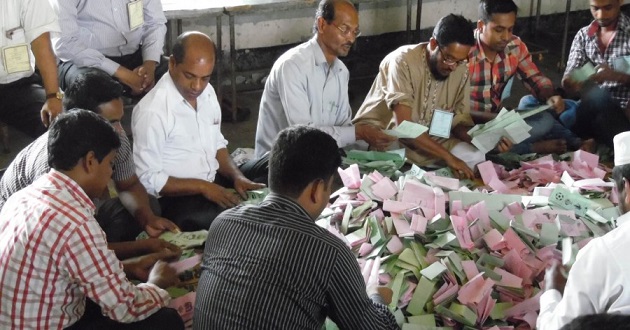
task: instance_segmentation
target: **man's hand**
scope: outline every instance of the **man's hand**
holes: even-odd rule
[[[166,260],[173,261],[181,255],[181,251],[180,253],[169,250],[162,250],[162,251],[153,253],[135,258],[123,261],[126,274],[131,278],[140,280],[144,282],[145,281],[150,280],[150,275],[154,266],[159,260]],[[163,288],[160,284],[153,283]],[[162,281],[167,282],[166,278]],[[167,273],[165,277],[169,277]],[[177,279],[176,275],[174,279]],[[171,286],[169,285],[165,287]]]
[[[496,146],[496,148],[499,153],[503,153],[508,151],[512,148],[513,144],[508,138],[504,137],[502,137],[499,141]]]
[[[138,240],[144,244],[143,248],[143,252],[146,254],[160,252],[162,252],[166,250],[181,254],[181,249],[177,246],[164,240],[157,238],[150,238],[143,240]]]
[[[451,157],[448,157],[445,161],[447,165],[452,171],[455,176],[459,179],[473,179],[474,175],[473,171],[469,168],[467,164],[458,158],[451,155]]]
[[[175,269],[162,260],[158,260],[153,266],[150,271],[148,278],[147,283],[151,283],[163,289],[178,284],[179,280]]]
[[[42,108],[40,114],[42,122],[47,128],[53,121],[62,111],[63,107],[62,105],[62,101],[56,98],[47,99]]]
[[[380,296],[385,304],[390,304],[392,299],[393,291],[389,288],[380,286],[379,279],[379,274],[381,263],[380,257],[376,257],[374,260],[370,259],[366,260],[366,265],[363,270],[363,276],[366,281],[366,291],[369,297],[377,293]]]
[[[355,124],[355,135],[357,140],[363,140],[367,142],[373,150],[381,151],[386,150],[397,138],[384,133],[380,128],[370,124]]]
[[[155,215],[151,214],[145,224],[144,227],[145,230],[150,237],[157,237],[165,231],[180,232],[180,230],[178,226],[169,220],[165,218],[159,217]]]
[[[241,198],[246,199],[247,197],[246,191],[251,190],[261,189],[266,187],[266,185],[260,183],[256,183],[251,181],[244,176],[239,176],[234,179],[234,188],[241,197]]]
[[[203,190],[202,195],[207,199],[217,204],[223,208],[230,208],[235,206],[240,203],[240,199],[234,194],[223,187],[215,183],[210,182],[206,182]]]
[[[601,64],[596,67],[597,72],[591,76],[591,80],[592,80],[598,83],[602,83],[608,81],[613,82],[626,83],[626,75],[620,72],[616,71],[611,68],[606,64]]]
[[[140,69],[135,69],[132,71],[122,66],[120,66],[115,73],[114,76],[119,79],[122,83],[131,88],[131,95],[141,95],[144,91],[144,86],[143,88],[144,80],[143,74],[141,75],[136,71]]]
[[[550,266],[546,269],[545,278],[545,291],[554,289],[559,291],[562,295],[563,294],[567,279],[564,274],[568,273],[568,270],[564,266],[559,266],[557,261],[555,259]]]
[[[133,72],[134,72],[143,79],[142,88],[145,93],[149,91],[154,87],[155,83],[155,74],[156,62],[152,61],[144,61],[142,65],[134,69]]]
[[[549,105],[553,108],[558,115],[565,111],[565,107],[564,100],[561,96],[557,95],[555,95],[548,98],[547,103]]]

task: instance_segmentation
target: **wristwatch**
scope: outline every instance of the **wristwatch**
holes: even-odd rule
[[[62,100],[64,96],[64,93],[60,91],[58,91],[54,93],[50,93],[46,95],[46,99],[57,98],[55,99]]]

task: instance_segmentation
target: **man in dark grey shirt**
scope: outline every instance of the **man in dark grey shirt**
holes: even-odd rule
[[[335,140],[327,134],[317,129],[304,126],[295,126],[281,131],[271,151],[269,166],[269,185],[271,192],[260,206],[242,206],[227,210],[217,217],[210,227],[202,263],[202,271],[197,293],[193,324],[196,329],[321,329],[326,317],[330,318],[342,329],[399,329],[394,317],[382,301],[382,297],[371,287],[366,293],[366,285],[355,257],[344,243],[325,229],[318,227],[314,222],[328,203],[333,185],[333,177],[341,161]]]

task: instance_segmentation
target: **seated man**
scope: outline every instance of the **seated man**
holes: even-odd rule
[[[405,120],[428,126],[432,125],[435,113],[447,113],[440,118],[450,117],[453,122],[445,124],[450,128],[447,136],[430,136],[426,133],[414,139],[399,139],[407,149],[407,159],[419,165],[426,165],[439,161],[444,161],[458,177],[473,178],[473,166],[485,160],[485,155],[469,143],[471,139],[467,132],[473,125],[469,112],[470,105],[468,75],[466,65],[469,49],[474,43],[472,23],[464,17],[452,14],[439,20],[428,43],[402,46],[385,57],[380,65],[379,72],[366,98],[354,119],[355,124],[369,123],[384,128],[390,128],[400,124]],[[499,147],[507,149],[509,142],[501,141]]]
[[[156,237],[166,230],[177,230],[177,226],[168,220],[155,215],[150,206],[147,193],[135,174],[130,142],[120,123],[123,113],[123,107],[121,97],[122,87],[104,72],[96,71],[80,75],[66,92],[64,104],[67,109],[80,108],[92,111],[100,115],[112,124],[119,136],[121,145],[113,162],[114,166],[113,178],[119,197],[105,200],[98,204],[96,218],[106,234],[108,240],[120,259],[151,252],[156,252],[166,247],[173,248],[169,243],[156,239],[134,242],[136,236],[144,229],[151,237]],[[49,172],[47,141],[49,133],[45,133],[22,150],[11,163],[0,180],[0,209],[4,205],[9,197]]]
[[[524,107],[534,107],[540,101],[545,102],[553,107],[556,113],[563,113],[565,106],[563,98],[556,94],[551,80],[543,75],[534,63],[526,45],[516,36],[511,34],[516,22],[518,8],[513,0],[481,0],[479,6],[479,19],[475,33],[476,41],[469,54],[469,64],[471,88],[471,114],[475,123],[484,123],[495,118],[501,109],[501,97],[510,79],[517,75],[535,97],[534,102],[529,95],[520,103]],[[562,153],[580,148],[581,140],[554,118],[554,114],[550,111],[540,113],[524,119],[533,128],[529,131],[530,137],[512,147],[510,151],[519,154],[532,153]]]
[[[341,163],[336,141],[323,131],[308,126],[294,126],[280,132],[270,154],[269,169],[269,183],[271,192],[259,206],[246,206],[234,208],[223,213],[211,225],[205,247],[193,319],[194,329],[321,329],[326,317],[330,318],[342,329],[399,329],[395,319],[384,303],[375,285],[367,289],[356,259],[348,247],[328,231],[316,225],[315,220],[329,202],[334,176]]]
[[[630,71],[624,69],[630,57],[630,18],[621,12],[622,0],[589,0],[592,14],[594,18],[593,22],[579,30],[574,39],[571,48],[568,61],[562,83],[563,87],[570,93],[581,93],[581,100],[573,118],[569,117],[565,122],[576,134],[584,139],[594,138],[596,142],[606,145],[613,149],[613,137],[620,132],[630,131]],[[597,66],[597,72],[588,79],[597,85],[587,90],[591,84],[575,81],[572,73],[587,63]]]
[[[45,132],[48,125],[62,110],[62,95],[59,91],[57,76],[56,60],[51,48],[50,33],[59,33],[59,28],[57,20],[48,1],[44,0],[25,1],[21,0],[2,0],[0,4],[0,27],[2,31],[0,38],[0,49],[4,49],[0,54],[0,112],[0,121],[15,127],[26,134],[34,138]],[[37,65],[39,72],[35,74],[33,64]],[[4,57],[5,52],[14,54],[10,57]]]
[[[131,1],[127,0],[101,1],[73,0],[51,0],[59,17],[61,29],[61,37],[53,40],[55,51],[61,62],[59,66],[59,79],[62,89],[69,87],[78,75],[89,70],[99,69],[114,77],[124,84],[126,92],[136,95],[148,92],[154,84],[167,71],[167,60],[162,56],[166,32],[166,21],[160,0]]]
[[[374,126],[363,124],[353,126],[351,122],[352,111],[348,99],[348,91],[349,71],[338,57],[347,55],[356,39],[360,35],[358,12],[349,0],[322,0],[316,13],[315,34],[312,39],[287,51],[275,62],[267,79],[261,100],[255,142],[255,155],[260,158],[269,151],[276,136],[282,129],[294,125],[301,124],[316,127],[330,134],[342,148],[354,143],[358,140],[363,140],[377,148],[385,148],[395,140]]]
[[[104,190],[112,174],[113,161],[120,143],[118,134],[105,119],[90,111],[74,110],[59,116],[51,126],[48,136],[48,162],[52,169],[25,188],[11,196],[0,213],[0,319],[0,328],[60,329],[69,327],[75,329],[115,329],[119,327],[126,329],[183,329],[183,322],[175,310],[164,308],[170,301],[168,293],[162,289],[176,283],[177,277],[174,270],[161,260],[144,270],[148,273],[148,283],[133,285],[125,276],[121,263],[107,245],[105,235],[94,218],[95,206],[91,200]],[[101,313],[85,313],[87,297],[102,309]],[[168,252],[163,257],[178,257],[176,252]],[[121,324],[135,322],[130,325]]]
[[[133,150],[137,174],[149,193],[159,198],[162,214],[176,223],[185,231],[207,229],[214,218],[225,209],[239,204],[241,200],[237,195],[224,187],[232,185],[241,197],[246,198],[246,191],[265,187],[247,178],[260,182],[266,181],[267,166],[265,159],[243,164],[240,169],[235,165],[227,151],[227,142],[221,133],[221,111],[214,89],[208,84],[215,64],[215,46],[208,36],[199,32],[187,32],[177,37],[169,63],[169,70],[156,85],[135,107],[132,116],[132,126],[134,141]]]
[[[614,146],[615,156],[614,161],[613,176],[619,196],[619,208],[622,214],[616,221],[618,227],[605,235],[594,239],[579,251],[575,261],[568,274],[568,280],[564,277],[554,264],[548,269],[545,278],[545,291],[540,298],[540,314],[537,321],[537,329],[542,330],[550,329],[557,330],[577,317],[582,315],[604,313],[613,313],[630,314],[630,291],[626,290],[630,285],[630,265],[627,256],[630,246],[630,187],[630,132],[619,133],[614,138]]]

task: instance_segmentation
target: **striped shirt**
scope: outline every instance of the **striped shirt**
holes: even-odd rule
[[[589,25],[580,29],[573,40],[565,72],[565,76],[570,74],[574,70],[581,67],[589,61],[594,65],[606,64],[614,69],[615,67],[615,59],[630,56],[630,18],[620,12],[616,33],[606,49],[603,53],[599,50],[597,33],[600,27],[595,20]],[[621,83],[608,81],[599,85],[610,92],[612,98],[618,102],[622,108],[625,108],[630,98],[630,87]]]
[[[49,172],[50,168],[48,164],[48,132],[46,132],[22,150],[20,152],[7,168],[0,181],[0,211],[10,196],[34,182],[36,179]],[[135,175],[135,169],[130,141],[120,123],[115,123],[113,126],[119,134],[121,145],[118,150],[115,158],[113,162],[114,167],[113,172],[112,179],[118,182],[127,180]]]
[[[59,17],[59,22],[61,29],[61,37],[53,39],[55,52],[61,61],[71,61],[79,67],[92,67],[100,69],[113,76],[120,65],[106,57],[117,57],[133,54],[141,47],[143,60],[151,60],[159,63],[165,41],[166,29],[166,21],[160,0],[142,0],[144,25],[131,30],[128,9],[128,4],[136,1],[126,0],[109,0],[105,1],[83,0],[51,0]]]
[[[223,212],[211,225],[206,243],[202,264],[202,272],[198,287],[193,324],[196,329],[320,329],[327,316],[342,329],[399,329],[395,319],[386,306],[373,302],[366,293],[366,287],[357,262],[349,248],[340,240],[324,229],[317,226],[304,209],[292,200],[272,193],[258,206],[241,206]]]
[[[471,111],[493,112],[498,113],[500,110],[501,96],[510,78],[516,75],[521,79],[527,89],[540,100],[553,95],[553,84],[550,79],[543,75],[532,60],[532,57],[526,46],[519,37],[514,35],[503,51],[498,53],[493,62],[485,56],[481,43],[478,30],[475,31],[476,43],[470,50],[468,67],[470,72],[471,92]]]
[[[114,320],[127,323],[144,319],[169,303],[169,297],[167,292],[151,284],[134,285],[127,280],[121,263],[107,246],[105,235],[93,215],[95,206],[79,185],[67,176],[53,169],[28,187],[13,195],[7,202],[0,214],[0,329],[61,329],[71,325],[81,318],[84,312],[86,297],[100,305],[104,315]]]

